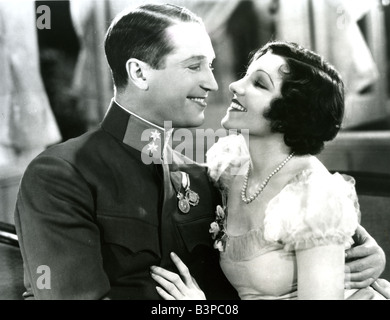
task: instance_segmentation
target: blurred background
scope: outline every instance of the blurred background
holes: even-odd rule
[[[272,39],[295,41],[321,54],[341,71],[346,87],[346,113],[342,131],[334,141],[330,142],[320,157],[329,169],[362,174],[371,179],[366,188],[377,197],[366,205],[372,213],[363,216],[380,243],[390,249],[389,235],[390,231],[389,203],[380,201],[390,197],[390,47],[390,0],[174,0],[168,2],[185,6],[203,18],[213,43],[217,58],[214,64],[216,78],[219,84],[219,92],[210,95],[204,128],[218,129],[232,97],[228,90],[228,85],[244,73],[249,53]],[[103,44],[105,32],[113,17],[126,7],[138,5],[148,1],[130,0],[80,0],[58,1],[0,0],[0,220],[13,224],[13,211],[19,182],[25,168],[32,158],[49,146],[77,136],[99,125],[107,109],[113,93],[111,75],[104,55]],[[382,207],[373,210],[373,204],[382,203]]]
[[[79,135],[99,124],[105,113],[113,93],[110,73],[104,56],[103,43],[105,32],[113,17],[126,7],[139,5],[147,1],[133,0],[78,0],[60,1],[0,0],[0,71],[2,75],[0,97],[1,101],[0,128],[0,164],[7,164],[24,159],[28,161],[47,146]],[[232,96],[227,86],[244,72],[249,53],[272,39],[283,39],[297,42],[322,54],[341,72],[346,86],[346,115],[343,127],[344,131],[384,131],[390,130],[390,68],[390,0],[183,0],[170,2],[186,6],[202,17],[210,34],[216,52],[215,73],[220,88],[217,93],[212,94],[203,127],[217,129]]]

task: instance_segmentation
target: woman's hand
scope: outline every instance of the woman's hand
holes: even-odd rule
[[[384,271],[386,260],[384,252],[374,239],[363,227],[359,225],[355,234],[354,239],[357,244],[358,245],[346,251],[345,278],[345,286],[347,289],[358,288],[363,288],[372,284],[380,275]]]
[[[151,276],[161,287],[157,286],[156,289],[159,294],[163,299],[168,300],[206,300],[205,295],[198,285],[195,279],[191,275],[186,265],[182,261],[176,254],[172,252],[171,254],[171,258],[174,263],[179,271],[180,276],[177,274],[160,267],[154,266],[151,267]]]

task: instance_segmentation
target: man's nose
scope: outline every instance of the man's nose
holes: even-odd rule
[[[202,88],[208,91],[217,91],[218,89],[218,84],[216,80],[212,71],[210,70],[208,70],[206,75],[204,81],[201,86]]]

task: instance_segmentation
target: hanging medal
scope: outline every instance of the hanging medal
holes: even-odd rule
[[[181,181],[176,180],[176,179],[172,181],[176,181],[174,184],[177,194],[178,203],[178,207],[181,213],[186,214],[188,214],[190,210],[191,206],[195,206],[198,205],[200,197],[197,193],[190,189],[190,181],[189,174],[184,172],[179,171],[181,175]]]
[[[188,201],[191,206],[195,206],[198,205],[200,197],[199,196],[197,193],[190,189],[190,179],[188,173],[186,173],[182,172],[182,184],[185,190],[185,198],[189,200]]]
[[[190,210],[190,203],[185,191],[187,189],[189,182],[189,176],[187,173],[181,172],[181,178],[182,176],[181,183],[181,189],[178,193],[177,196],[179,200],[178,201],[178,206],[181,212],[185,214],[187,214]],[[184,192],[181,192],[181,190],[184,190]]]
[[[188,175],[188,181],[186,189],[186,197],[188,200],[190,205],[194,206],[198,205],[200,197],[199,196],[197,193],[190,189],[190,180]]]
[[[178,191],[177,198],[179,199],[178,202],[178,207],[182,213],[187,214],[190,210],[190,205],[189,201],[183,193],[179,192]]]

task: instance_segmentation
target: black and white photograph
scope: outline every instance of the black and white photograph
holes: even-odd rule
[[[258,308],[261,302],[246,304],[245,300],[390,300],[390,149],[390,0],[60,0],[56,1],[0,0],[0,300],[139,300],[147,319],[216,317],[247,318],[249,308]]]

